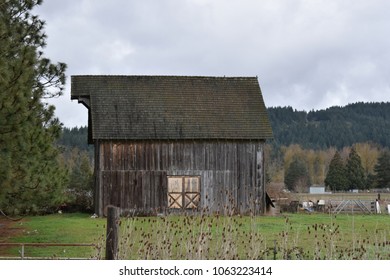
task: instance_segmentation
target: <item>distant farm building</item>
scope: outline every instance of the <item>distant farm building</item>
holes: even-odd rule
[[[264,144],[266,140],[272,138],[272,131],[260,88],[256,77],[197,77],[175,76],[72,76],[71,87],[71,97],[87,107],[89,119],[89,142],[95,145],[95,212],[101,216],[108,205],[119,206],[123,211],[137,211],[149,214],[167,210],[203,209],[210,212],[220,212],[233,211],[237,213],[264,213],[265,207]]]
[[[325,186],[310,186],[309,191],[310,194],[323,194],[327,193],[325,191]]]

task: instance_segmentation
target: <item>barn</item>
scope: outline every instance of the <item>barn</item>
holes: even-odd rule
[[[88,109],[88,120],[89,142],[95,146],[95,187],[94,200],[96,213],[101,216],[109,204],[120,207],[123,213],[131,212],[154,214],[164,211],[201,211],[225,213],[264,213],[265,205],[265,187],[264,146],[266,140],[272,138],[272,131],[257,77],[214,77],[192,76],[127,76],[81,75],[71,77],[71,99],[76,100]]]

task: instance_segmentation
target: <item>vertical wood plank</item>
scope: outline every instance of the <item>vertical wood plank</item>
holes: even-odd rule
[[[258,210],[259,214],[263,214],[265,211],[265,178],[264,174],[265,170],[264,165],[264,147],[263,145],[259,145],[256,156],[256,184],[257,194],[259,198],[258,205]]]
[[[95,207],[95,213],[99,216],[103,216],[103,199],[104,193],[102,173],[102,169],[104,169],[103,164],[104,166],[103,155],[103,146],[99,140],[96,140],[95,143],[95,175],[94,173],[95,179],[95,197],[94,201]]]

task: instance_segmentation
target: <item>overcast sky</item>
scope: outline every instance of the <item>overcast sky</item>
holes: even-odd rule
[[[54,62],[60,61],[68,64],[66,92],[64,96],[53,101],[59,119],[68,127],[87,125],[87,109],[76,101],[70,101],[70,76],[92,74],[147,75],[245,76],[257,76],[262,90],[266,106],[289,106],[301,110],[322,109],[335,105],[341,106],[360,101],[390,101],[390,1],[385,0],[185,0],[45,0],[35,12],[46,22],[47,44],[45,54]]]

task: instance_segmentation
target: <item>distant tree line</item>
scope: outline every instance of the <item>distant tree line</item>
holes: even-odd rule
[[[364,190],[373,189],[379,189],[390,190],[390,153],[388,148],[382,148],[371,143],[357,143],[350,147],[345,147],[340,150],[333,148],[323,150],[303,149],[300,145],[295,144],[278,148],[269,144],[267,145],[266,154],[267,165],[266,165],[269,182],[278,183],[282,182],[288,190],[298,192],[307,192],[310,185],[323,185],[327,187],[329,191],[348,191],[354,189]]]
[[[93,158],[93,145],[88,144],[88,127],[86,126],[79,126],[81,127],[76,127],[70,128],[64,127],[62,130],[61,136],[60,137],[57,141],[57,145],[61,147],[64,151],[68,152],[73,149],[76,148],[80,151],[87,152],[91,159]]]
[[[288,189],[295,191],[307,191],[310,185],[326,185],[330,191],[345,191],[353,189],[390,188],[390,164],[389,160],[390,134],[390,103],[357,103],[348,105],[344,107],[333,107],[323,110],[306,112],[295,110],[291,107],[279,107],[267,108],[274,134],[274,140],[268,142],[267,149],[267,174],[270,182],[283,182]]]
[[[281,146],[288,146],[292,144],[299,144],[302,148],[311,149],[325,149],[333,147],[340,149],[350,146],[356,143],[372,142],[383,147],[390,147],[390,103],[361,103],[363,102],[348,105],[344,107],[331,107],[324,110],[313,111],[308,112],[295,110],[291,107],[274,107],[268,108],[268,112],[274,135],[274,145]]]

